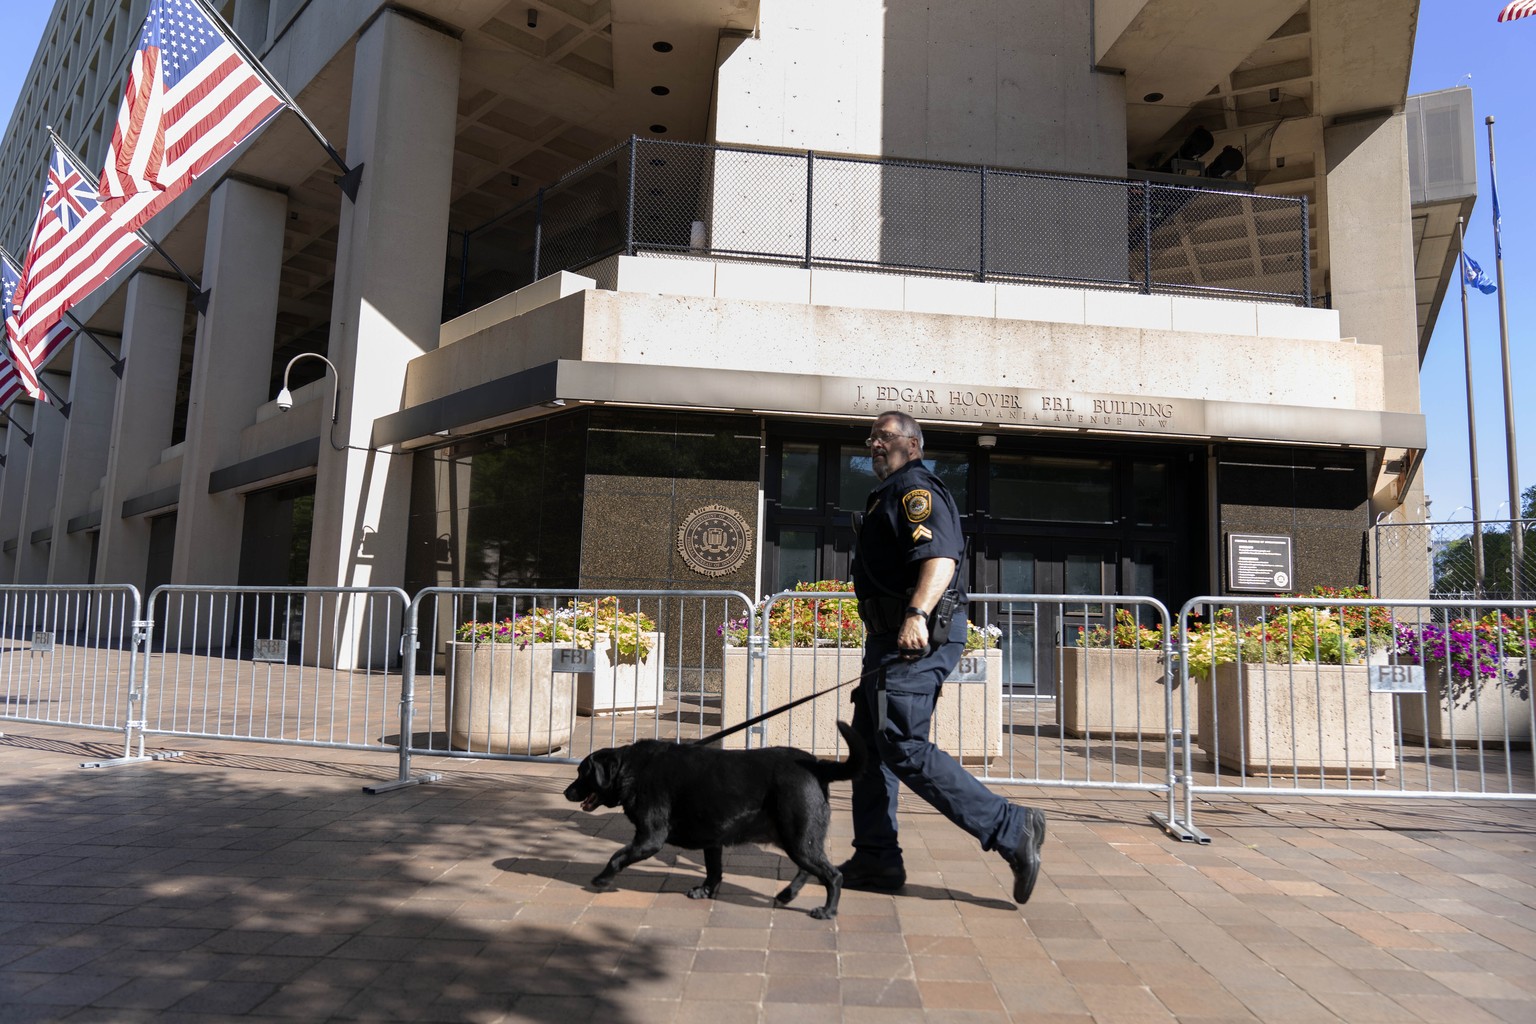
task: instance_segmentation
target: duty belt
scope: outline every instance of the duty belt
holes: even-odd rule
[[[869,635],[880,636],[899,630],[906,605],[903,599],[884,597],[873,597],[858,599],[858,611]]]

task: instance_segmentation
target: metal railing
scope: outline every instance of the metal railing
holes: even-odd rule
[[[1166,795],[1171,819],[1176,757],[1182,742],[1175,720],[1172,693],[1170,615],[1156,599],[1106,595],[973,594],[970,598],[968,652],[943,688],[931,722],[930,740],[988,782],[1079,789],[1127,790]],[[825,757],[844,756],[835,722],[849,717],[850,690],[860,682],[863,632],[851,594],[792,591],[771,596],[759,609],[756,628],[734,655],[743,662],[757,661],[756,686],[725,690],[722,721],[727,726],[819,691],[821,696],[748,730],[751,745],[793,745]],[[1124,636],[1134,639],[1138,649],[1114,649]],[[743,745],[740,735],[725,742]]]
[[[145,735],[204,737],[386,751],[398,758],[397,776],[367,789],[377,793],[438,778],[411,770],[414,755],[573,762],[595,749],[648,739],[695,740],[801,697],[820,696],[721,741],[732,747],[790,744],[824,757],[844,756],[835,727],[861,674],[863,633],[850,594],[786,591],[755,606],[741,592],[427,589],[410,598],[394,589],[170,587],[154,590],[143,616],[133,587],[0,587],[0,720],[123,731],[124,757],[91,765],[133,763],[177,754],[144,754]],[[1196,798],[1290,796],[1536,800],[1530,675],[1536,652],[1536,608],[1517,602],[1386,599],[1201,597],[1186,604],[1175,619],[1155,599],[1108,595],[981,594],[968,607],[973,648],[944,687],[931,730],[932,740],[988,783],[1147,793],[1168,802],[1158,824],[1183,840],[1206,841],[1195,821]]]
[[[1516,520],[1523,537],[1523,558],[1520,565],[1513,565],[1510,520],[1498,520],[1428,523],[1377,523],[1373,529],[1375,595],[1379,597],[1510,600],[1536,597],[1536,519]]]
[[[646,253],[939,276],[1243,298],[1311,306],[1309,217],[1306,199],[1143,181],[766,150],[631,138],[559,179],[516,208],[463,234],[451,259],[444,318],[474,309],[551,273],[588,267],[612,255]]]
[[[148,652],[144,681],[143,733],[153,735],[218,738],[343,748],[394,750],[399,681],[399,642],[407,596],[399,589],[172,586],[157,587],[148,601]]]
[[[750,599],[735,591],[428,588],[419,592],[406,609],[404,650],[415,653],[403,663],[400,762],[397,780],[373,791],[413,784],[412,755],[576,762],[594,749],[647,739],[693,740],[718,729],[727,623],[752,618]]]
[[[140,645],[135,640],[140,613],[140,594],[132,586],[3,586],[0,595],[0,718],[23,722],[117,731],[125,733],[125,757],[129,756],[139,704],[135,683],[139,678]]]
[[[1530,667],[1536,655],[1536,610],[1513,602],[1489,602],[1203,597],[1181,608],[1180,662],[1183,732],[1199,744],[1203,768],[1187,745],[1180,774],[1184,809],[1176,822],[1196,837],[1194,797],[1237,794],[1485,799],[1536,799],[1530,749],[1535,724],[1530,699]]]

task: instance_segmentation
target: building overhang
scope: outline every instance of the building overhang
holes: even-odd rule
[[[1425,417],[1416,413],[1262,404],[1140,394],[1006,387],[962,381],[914,384],[889,379],[702,367],[628,364],[559,359],[416,404],[374,421],[373,447],[423,448],[581,405],[609,405],[824,419],[866,420],[887,409],[903,409],[925,424],[989,432],[1018,431],[1205,443],[1235,440],[1422,452],[1427,436]]]

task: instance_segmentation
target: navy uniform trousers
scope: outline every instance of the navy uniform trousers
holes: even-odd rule
[[[865,772],[852,781],[854,847],[860,860],[890,867],[903,863],[897,832],[897,800],[901,783],[981,842],[983,849],[1012,853],[1023,836],[1027,822],[1023,811],[983,785],[950,755],[929,741],[929,729],[939,687],[956,666],[964,650],[964,640],[954,640],[914,661],[900,658],[893,633],[867,639],[863,660],[864,678],[851,694],[854,707],[852,725],[873,753]]]

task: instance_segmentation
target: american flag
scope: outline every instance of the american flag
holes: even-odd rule
[[[1514,0],[1503,9],[1496,20],[1500,23],[1520,19],[1536,13],[1536,0]]]
[[[0,358],[0,411],[5,410],[23,389],[19,376],[7,354]]]
[[[286,105],[280,97],[245,59],[195,0],[153,0],[132,60],[126,92],[98,188],[104,205],[129,231],[140,227]]]
[[[19,284],[19,273],[15,271],[9,259],[4,259],[0,268],[0,309],[5,314],[7,343],[3,356],[0,360],[0,410],[7,408],[23,389],[20,376],[10,357],[10,323],[12,319],[14,294]]]
[[[20,359],[39,369],[59,350],[70,331],[61,327],[65,313],[146,247],[138,235],[111,219],[71,157],[55,142],[36,224],[17,291],[14,327],[7,327],[13,347],[20,347]]]

